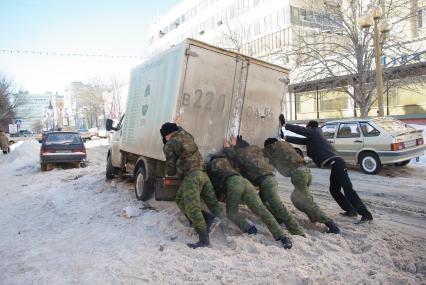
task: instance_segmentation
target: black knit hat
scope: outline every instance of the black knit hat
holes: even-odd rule
[[[264,142],[264,147],[265,147],[278,141],[276,138],[267,138]]]
[[[241,148],[246,147],[251,145],[247,142],[248,141],[243,140],[241,135],[239,136],[237,136],[236,148],[237,147]]]
[[[165,137],[166,136],[169,134],[178,130],[178,126],[174,123],[167,122],[163,124],[160,130],[161,136]]]
[[[317,121],[313,120],[312,120],[308,122],[306,126],[309,127],[313,128],[317,128],[319,125]]]

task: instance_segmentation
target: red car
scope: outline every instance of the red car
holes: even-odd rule
[[[42,145],[40,151],[40,163],[42,171],[46,171],[48,163],[79,163],[83,168],[86,164],[87,154],[83,141],[78,133],[74,132],[51,132],[46,134],[42,142]]]

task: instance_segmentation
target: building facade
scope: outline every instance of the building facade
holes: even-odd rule
[[[299,44],[301,34],[306,33],[322,35],[308,38],[311,45],[322,45],[326,42],[343,41],[339,36],[338,27],[343,24],[329,6],[330,1],[256,0],[183,0],[151,25],[148,34],[149,40],[148,55],[153,56],[187,38],[193,38],[255,57],[295,70],[304,65],[310,65],[303,56],[292,54],[295,46]],[[287,94],[285,110],[288,117],[294,120],[320,119],[359,116],[360,112],[353,99],[334,82],[326,84],[330,79],[324,78],[311,78],[311,80],[302,82],[292,81],[291,92]],[[389,115],[422,117],[425,113],[426,98],[424,86],[416,81],[405,84],[392,84],[400,79],[390,75],[385,81],[386,98],[385,107]],[[425,30],[426,14],[425,1],[407,0],[407,11],[416,15],[396,25],[394,33],[410,41],[417,41],[421,49],[415,52],[420,55],[420,60],[398,64],[405,67],[411,64],[421,64],[426,50]],[[323,48],[324,57],[333,55],[333,48]],[[423,71],[409,74],[412,76],[424,76]],[[376,109],[373,104],[369,115],[376,115]],[[401,74],[393,71],[395,65],[385,65],[395,74]],[[387,16],[395,18],[399,15],[394,11]],[[362,5],[366,7],[371,2],[363,0]],[[397,61],[403,60],[397,57]],[[391,53],[388,57],[393,58]],[[420,66],[421,71],[425,68]]]
[[[27,130],[35,132],[42,130],[50,130],[62,128],[62,117],[60,109],[59,109],[63,95],[50,93],[38,94],[23,93],[18,95],[20,101],[16,108],[16,123],[18,126],[18,130]]]

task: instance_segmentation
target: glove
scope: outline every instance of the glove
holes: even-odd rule
[[[285,118],[283,114],[280,114],[279,116],[279,120],[282,127],[283,126],[285,125]]]
[[[163,144],[166,144],[167,142],[166,138],[164,137],[162,137]]]
[[[250,235],[255,234],[253,235],[257,234],[257,228],[253,225],[249,227],[246,231],[246,233]]]

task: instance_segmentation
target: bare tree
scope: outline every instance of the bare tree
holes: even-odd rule
[[[81,109],[87,124],[88,128],[96,126],[97,128],[99,125],[98,118],[105,113],[104,108],[104,99],[103,94],[107,88],[102,81],[98,78],[93,78],[88,81],[84,86],[84,88],[80,95],[81,103]]]
[[[376,92],[376,76],[374,60],[373,35],[371,30],[364,30],[359,27],[357,22],[360,16],[366,13],[368,8],[364,1],[348,0],[339,5],[327,6],[323,15],[324,19],[327,23],[328,28],[321,27],[317,28],[295,28],[293,32],[296,36],[292,48],[292,56],[297,70],[293,74],[292,81],[300,85],[306,82],[322,80],[328,82],[327,88],[337,87],[351,97],[359,108],[361,117],[366,117],[377,99]],[[379,2],[384,11],[384,15],[393,27],[400,26],[404,29],[405,24],[415,19],[417,10],[412,8],[414,0],[393,0]],[[385,45],[383,51],[390,56],[397,58],[407,54],[412,54],[416,51],[402,39],[399,34],[391,34],[386,38],[382,36],[381,41]],[[424,77],[416,76],[400,76],[400,80],[391,82],[384,87],[391,88],[403,85],[406,80],[424,81]],[[389,71],[384,69],[385,78]]]
[[[107,83],[105,84],[106,88],[106,92],[104,95],[104,105],[110,116],[111,116],[111,113],[115,111],[115,115],[119,118],[121,117],[124,111],[124,101],[125,97],[124,90],[126,83],[117,76],[116,75],[112,75]]]
[[[0,127],[4,128],[10,123],[12,123],[15,118],[15,111],[18,106],[24,103],[24,92],[20,91],[14,94],[14,89],[12,81],[8,79],[6,75],[0,72]]]

